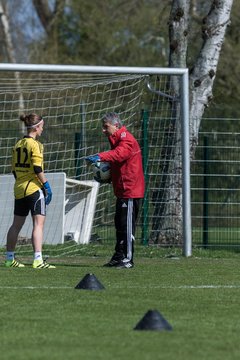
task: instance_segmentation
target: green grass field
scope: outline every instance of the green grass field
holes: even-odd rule
[[[0,287],[1,325],[0,329],[1,360],[28,360],[43,359],[74,360],[78,359],[91,360],[95,359],[114,360],[122,359],[141,360],[163,359],[168,360],[195,359],[227,360],[239,359],[240,354],[239,336],[240,332],[240,308],[239,304],[240,290],[240,276],[239,255],[235,253],[196,251],[191,259],[182,257],[179,251],[164,251],[140,247],[136,249],[135,268],[127,270],[122,270],[103,268],[102,264],[107,260],[111,250],[102,246],[89,246],[82,256],[53,260],[59,265],[53,270],[33,270],[30,265],[23,269],[7,269],[1,265],[1,280]],[[173,331],[138,331],[133,329],[148,310],[157,310],[173,326]],[[79,290],[74,288],[86,274],[94,274],[104,286],[105,290]]]

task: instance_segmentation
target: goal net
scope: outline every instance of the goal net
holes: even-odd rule
[[[65,66],[58,70],[42,66],[32,68],[26,64],[22,72],[22,67],[17,65],[10,70],[0,66],[1,83],[0,88],[0,153],[1,213],[2,223],[0,248],[4,251],[7,231],[13,218],[13,178],[11,174],[11,158],[12,148],[18,139],[25,134],[19,119],[19,114],[35,112],[42,115],[45,121],[44,131],[40,140],[44,146],[44,157],[45,169],[53,189],[53,200],[49,207],[45,226],[44,245],[49,248],[52,256],[77,253],[80,245],[91,242],[106,242],[115,241],[114,218],[115,200],[112,188],[109,184],[100,185],[93,180],[92,168],[85,163],[85,156],[109,150],[109,145],[101,130],[101,119],[104,113],[113,111],[118,113],[126,126],[138,140],[142,149],[146,186],[145,196],[137,228],[137,241],[145,244],[149,243],[167,246],[183,246],[186,255],[190,253],[190,223],[186,221],[190,209],[188,161],[187,154],[188,150],[187,91],[182,80],[187,73],[181,70],[151,72],[144,68],[133,71],[122,68],[101,71],[101,67],[80,67],[75,69]],[[19,252],[31,252],[31,220],[22,231],[18,247]],[[179,94],[172,94],[169,86],[171,77],[175,77],[179,83]],[[18,70],[17,81],[13,70]]]

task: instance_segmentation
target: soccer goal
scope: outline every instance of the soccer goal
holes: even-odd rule
[[[191,256],[191,222],[189,141],[188,69],[120,67],[15,64],[0,64],[1,83],[0,88],[0,154],[0,176],[6,180],[11,178],[11,152],[15,142],[24,134],[19,119],[19,114],[34,112],[41,114],[46,121],[41,141],[44,145],[45,169],[59,188],[54,188],[53,204],[50,204],[44,243],[62,250],[62,254],[72,254],[77,251],[77,244],[93,241],[115,241],[114,220],[115,200],[111,185],[107,184],[99,186],[93,179],[92,168],[87,165],[84,159],[87,155],[109,150],[109,145],[101,130],[101,118],[104,113],[114,111],[118,113],[127,127],[138,140],[142,149],[146,188],[142,209],[138,222],[136,242],[161,246],[182,246],[184,256]],[[2,222],[1,245],[6,243],[6,230],[12,219],[10,200],[1,184]],[[18,72],[17,81],[14,73]],[[11,184],[7,182],[6,187]]]

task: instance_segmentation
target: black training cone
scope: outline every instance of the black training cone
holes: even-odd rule
[[[139,322],[135,327],[134,330],[156,330],[161,331],[165,330],[170,331],[172,330],[172,327],[164,318],[158,311],[154,310],[149,310]]]
[[[104,287],[95,276],[94,274],[86,274],[82,280],[75,286],[75,289],[95,290],[100,290],[104,289]]]

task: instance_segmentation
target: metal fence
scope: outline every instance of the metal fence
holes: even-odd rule
[[[224,119],[206,118],[202,120],[199,136],[199,142],[196,151],[195,157],[191,164],[191,190],[192,212],[192,232],[193,246],[201,246],[205,248],[220,248],[235,249],[240,248],[240,134],[239,130],[240,126],[240,119]]]

